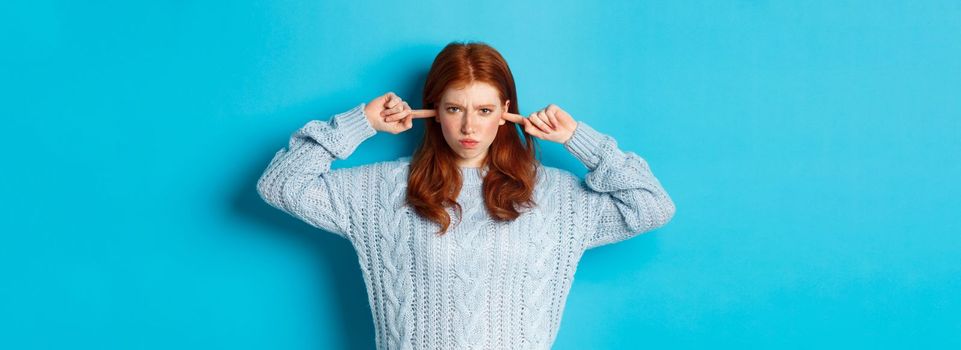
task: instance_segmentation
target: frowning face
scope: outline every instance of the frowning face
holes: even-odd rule
[[[498,127],[506,122],[501,116],[508,108],[510,101],[508,100],[501,104],[498,90],[490,84],[482,82],[473,82],[467,86],[446,89],[438,104],[436,122],[440,123],[446,142],[458,156],[458,166],[465,167],[481,167],[487,155],[489,147],[497,133]]]

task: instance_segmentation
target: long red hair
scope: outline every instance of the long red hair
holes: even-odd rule
[[[487,213],[496,220],[507,221],[515,219],[522,213],[518,210],[535,206],[533,194],[538,164],[535,138],[519,130],[517,124],[509,121],[499,127],[482,166],[487,166],[488,170],[483,180],[482,190]],[[458,157],[446,142],[439,124],[432,118],[424,118],[425,127],[422,142],[411,158],[407,192],[407,203],[421,216],[440,225],[439,234],[444,234],[451,224],[451,218],[446,208],[453,207],[460,221],[463,213],[461,206],[456,201],[462,186],[461,174],[456,162]],[[447,87],[455,88],[468,85],[473,82],[489,83],[499,91],[501,106],[509,99],[508,112],[519,114],[516,90],[513,76],[505,60],[497,50],[483,42],[455,42],[446,45],[435,58],[427,76],[423,92],[423,109],[435,109]]]

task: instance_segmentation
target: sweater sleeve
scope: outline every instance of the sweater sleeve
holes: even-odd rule
[[[608,135],[602,134],[580,120],[574,134],[563,146],[589,169],[582,185],[577,192],[587,204],[585,219],[590,230],[583,235],[585,249],[622,241],[662,226],[671,220],[675,212],[675,205],[665,190],[650,169],[645,159],[632,152],[625,152],[619,149],[615,139]]]
[[[292,134],[287,147],[279,150],[272,159],[257,183],[257,190],[262,199],[271,205],[313,226],[349,239],[351,235],[351,220],[360,219],[351,216],[352,191],[356,190],[363,176],[359,172],[375,169],[369,166],[331,170],[331,163],[336,159],[344,159],[354,152],[359,144],[376,133],[364,114],[365,102],[347,111],[335,115],[327,121],[312,120]]]

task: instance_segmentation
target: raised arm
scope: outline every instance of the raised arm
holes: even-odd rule
[[[361,181],[366,172],[374,168],[369,166],[331,170],[331,163],[336,159],[346,159],[360,143],[377,133],[364,113],[367,103],[362,103],[348,111],[337,114],[327,121],[312,120],[292,134],[287,147],[277,152],[258,181],[257,186],[258,193],[269,204],[314,226],[349,239],[351,235],[351,197],[357,193],[353,184]]]
[[[633,152],[625,152],[619,149],[615,140],[610,136],[600,133],[580,120],[570,139],[563,143],[564,147],[590,169],[577,192],[587,197],[588,208],[585,220],[589,220],[589,227],[594,227],[584,235],[586,249],[625,240],[662,226],[671,220],[675,212],[675,205],[656,177],[654,176],[645,160]]]

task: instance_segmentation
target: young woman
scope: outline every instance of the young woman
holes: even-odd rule
[[[451,42],[435,58],[424,85],[423,110],[414,110],[394,93],[388,93],[325,120],[312,120],[293,134],[287,147],[277,152],[256,186],[264,201],[316,227],[348,239],[356,250],[368,293],[379,349],[481,349],[549,349],[554,342],[578,261],[586,249],[627,239],[665,225],[675,214],[675,205],[641,156],[620,150],[612,137],[600,133],[553,104],[526,117],[520,116],[513,76],[503,57],[487,44]],[[414,119],[424,120],[425,128],[422,142],[413,155],[355,167],[330,170],[333,159],[346,159],[362,141],[381,131],[396,134],[411,129]],[[563,144],[566,149],[590,170],[583,181],[569,172],[538,163],[534,137]]]

